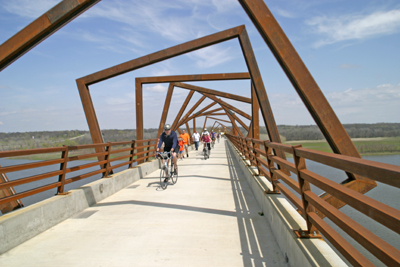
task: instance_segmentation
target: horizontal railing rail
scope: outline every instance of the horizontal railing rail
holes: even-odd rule
[[[100,174],[106,179],[115,169],[126,166],[131,169],[134,163],[139,163],[148,161],[154,154],[156,150],[156,143],[157,139],[147,139],[145,140],[137,140],[73,146],[69,146],[12,151],[4,151],[0,152],[0,158],[7,158],[12,159],[16,157],[20,157],[53,153],[60,153],[59,157],[58,155],[53,156],[58,158],[8,166],[0,166],[0,174],[8,174],[12,172],[31,170],[41,167],[52,166],[59,166],[59,170],[56,170],[19,178],[0,183],[0,190],[5,189],[38,181],[53,177],[59,181],[54,180],[45,185],[38,186],[29,190],[19,192],[7,197],[0,198],[0,205],[40,193],[54,188],[58,188],[56,194],[65,194],[64,186],[68,184]],[[77,162],[91,159],[94,161],[74,166],[70,166],[70,162]],[[66,178],[66,174],[73,174],[78,171],[86,171],[85,173]],[[93,150],[101,148],[104,152],[93,152]],[[98,170],[89,169],[97,166]]]
[[[400,266],[400,251],[376,235],[373,229],[367,229],[351,218],[311,191],[311,184],[322,190],[381,224],[400,235],[400,211],[351,189],[341,184],[332,181],[307,169],[305,160],[310,160],[350,173],[362,176],[400,189],[400,167],[393,165],[337,154],[317,151],[304,148],[300,145],[293,146],[255,139],[225,134],[228,138],[251,165],[257,167],[258,174],[265,177],[272,183],[272,190],[266,189],[266,193],[282,193],[298,210],[306,222],[307,229],[294,230],[298,237],[303,238],[321,237],[320,232],[353,266],[374,266],[371,262],[327,223],[323,218],[328,218],[335,224],[387,266]],[[277,156],[276,149],[292,155],[295,163],[290,162]]]

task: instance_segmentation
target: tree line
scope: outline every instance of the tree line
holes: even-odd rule
[[[20,132],[6,133],[0,132],[0,151],[10,150],[27,149],[53,147],[58,147],[63,145],[67,145],[71,146],[76,145],[91,144],[92,140],[89,131],[75,130],[68,130],[64,131],[48,131]],[[400,123],[377,123],[375,124],[344,124],[345,129],[351,138],[393,137],[400,137]],[[320,140],[324,139],[323,135],[316,125],[278,125],[278,131],[282,137],[282,141],[313,140]],[[132,140],[136,139],[136,129],[108,129],[102,131],[103,138],[105,142],[114,142]],[[157,138],[157,133],[158,129],[154,128],[144,129],[144,139],[148,139]],[[260,134],[266,134],[267,132],[265,127],[260,127]],[[201,132],[202,128],[197,128],[197,131]],[[206,127],[210,130],[211,126]]]

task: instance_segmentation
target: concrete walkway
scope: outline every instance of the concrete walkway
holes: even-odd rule
[[[199,151],[190,151],[190,157],[179,162],[179,178],[177,184],[168,186],[167,190],[162,190],[159,185],[159,170],[153,173],[84,211],[76,216],[68,219],[63,222],[0,256],[0,266],[157,266],[288,266],[264,217],[258,214],[260,209],[246,181],[242,179],[243,175],[230,155],[230,151],[222,140],[211,152],[211,158],[205,161]]]

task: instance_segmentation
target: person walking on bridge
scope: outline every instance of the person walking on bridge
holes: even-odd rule
[[[195,149],[198,150],[200,138],[200,134],[196,131],[198,130],[195,130],[192,136],[193,140],[195,144]]]
[[[188,152],[188,147],[190,144],[190,137],[186,132],[185,130],[182,130],[182,134],[180,136],[183,140],[184,147],[187,157],[189,157]]]
[[[177,136],[176,132],[171,130],[171,128],[170,124],[166,124],[164,127],[164,132],[160,135],[159,142],[157,147],[157,151],[158,153],[160,149],[163,143],[164,143],[164,152],[171,152],[173,156],[173,160],[174,166],[175,167],[174,171],[177,176],[178,172],[177,167],[178,164],[176,151],[177,152],[179,153],[180,148],[179,148]]]

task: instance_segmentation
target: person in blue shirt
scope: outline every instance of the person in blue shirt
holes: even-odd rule
[[[160,135],[159,142],[157,147],[157,151],[158,153],[160,149],[163,143],[164,143],[164,152],[171,152],[173,155],[173,161],[175,169],[174,170],[175,174],[177,174],[177,158],[176,151],[179,152],[180,148],[178,144],[178,141],[176,132],[171,130],[171,126],[167,123],[164,128],[164,132]]]

